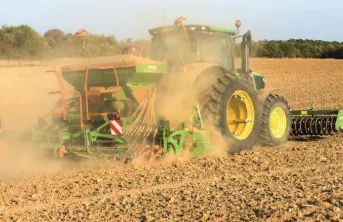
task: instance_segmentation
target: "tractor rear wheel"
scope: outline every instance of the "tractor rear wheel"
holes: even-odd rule
[[[207,97],[207,99],[202,109],[204,112],[204,120],[208,125],[208,121],[210,121],[219,128],[224,138],[224,141],[228,141],[229,153],[235,153],[243,150],[250,149],[255,145],[258,140],[258,134],[260,123],[260,104],[257,93],[256,93],[250,80],[244,76],[241,76],[229,73],[221,76],[209,91]]]
[[[286,143],[290,134],[291,128],[291,123],[292,121],[290,113],[290,108],[288,105],[288,103],[282,96],[270,94],[266,99],[263,105],[262,112],[262,120],[259,135],[259,140],[262,145],[269,146],[277,146]]]

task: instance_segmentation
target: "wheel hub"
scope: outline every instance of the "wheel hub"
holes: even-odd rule
[[[247,138],[250,134],[252,132],[255,120],[255,114],[254,105],[252,100],[250,96],[244,91],[238,90],[233,93],[228,102],[226,111],[227,119],[227,123],[231,133],[235,138],[239,140],[243,140]]]
[[[270,118],[269,125],[271,132],[275,138],[281,138],[284,134],[286,130],[287,126],[287,119],[285,111],[280,107],[276,107],[271,113]]]

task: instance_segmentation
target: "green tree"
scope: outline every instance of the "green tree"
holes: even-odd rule
[[[7,44],[13,47],[13,49],[19,50],[30,55],[34,55],[36,56],[43,52],[45,45],[45,39],[38,34],[34,29],[27,25],[23,25],[19,26],[3,26],[0,32],[0,41],[5,44]]]
[[[59,29],[51,29],[44,33],[44,37],[48,43],[50,47],[52,47],[54,48],[60,45],[60,44],[64,44],[65,39],[65,35],[64,32]]]
[[[295,58],[296,56],[296,49],[292,43],[287,41],[284,41],[279,43],[280,45],[280,49],[283,51],[284,57],[291,58]]]

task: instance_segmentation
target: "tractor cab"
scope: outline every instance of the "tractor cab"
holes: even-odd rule
[[[206,25],[184,25],[183,22],[185,18],[181,17],[174,22],[174,25],[155,28],[148,31],[152,36],[152,52],[151,59],[158,61],[163,61],[168,63],[168,69],[172,72],[182,70],[187,64],[196,63],[203,63],[222,68],[227,72],[238,72],[251,77],[256,91],[265,88],[264,75],[260,73],[252,71],[249,66],[249,54],[252,44],[251,32],[247,31],[245,34],[239,35],[239,29],[242,23],[237,19],[235,24],[236,30],[218,26]],[[235,56],[234,50],[235,44],[235,40],[238,38],[242,38],[240,45],[241,67],[236,69],[234,60]]]
[[[234,65],[232,45],[233,40],[232,36],[236,34],[235,30],[223,28],[224,27],[201,25],[186,25],[178,26],[165,26],[149,30],[149,32],[152,36],[152,59],[159,61],[167,61],[170,69],[178,69],[182,63],[186,64],[194,62],[206,62],[221,66],[228,70],[234,70]],[[180,61],[180,55],[182,55],[182,61]]]

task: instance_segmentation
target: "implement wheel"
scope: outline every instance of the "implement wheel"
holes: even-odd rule
[[[259,140],[263,145],[268,146],[277,146],[286,143],[290,134],[291,128],[291,123],[292,121],[290,113],[290,108],[286,100],[282,96],[270,94],[265,101],[263,105],[262,112],[262,121],[259,136]]]
[[[205,121],[212,120],[214,125],[218,126],[225,140],[228,140],[229,148],[229,153],[235,153],[243,150],[250,149],[254,146],[258,139],[258,133],[260,124],[259,119],[260,115],[260,102],[251,82],[248,78],[229,73],[219,77],[217,83],[214,84],[208,95],[207,101],[203,108]]]

